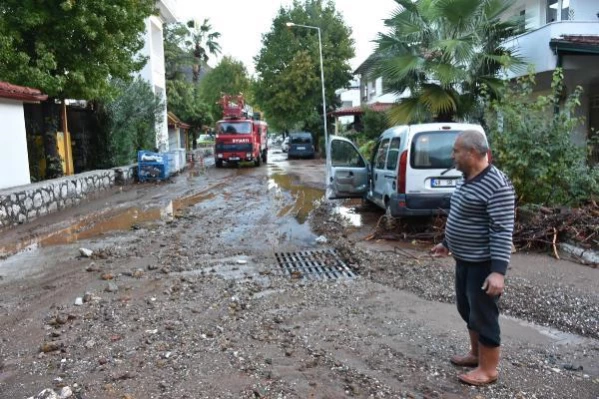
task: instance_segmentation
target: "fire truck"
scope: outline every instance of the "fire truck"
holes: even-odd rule
[[[262,162],[267,163],[267,133],[268,127],[266,122],[262,121],[259,113],[254,113],[251,107],[246,105],[243,95],[223,95],[219,102],[223,110],[223,118],[216,125],[217,130],[215,140],[215,159],[217,168],[223,167],[223,163],[232,164],[238,164],[242,162],[253,162],[255,166],[260,166]]]

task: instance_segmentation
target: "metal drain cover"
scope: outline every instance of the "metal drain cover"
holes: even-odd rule
[[[355,278],[356,274],[343,262],[334,250],[315,250],[309,251],[275,253],[277,261],[284,274],[292,278],[301,278],[315,280],[327,280],[343,278]]]

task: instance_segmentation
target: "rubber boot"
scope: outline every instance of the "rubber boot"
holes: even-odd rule
[[[477,332],[473,330],[468,330],[470,339],[470,351],[465,355],[455,355],[450,358],[450,362],[455,365],[465,367],[477,367],[479,363],[478,359],[479,349],[478,337],[479,337]]]
[[[493,383],[497,381],[498,375],[497,367],[498,367],[500,355],[500,347],[490,347],[479,344],[479,366],[470,372],[458,376],[459,380],[467,384],[477,386],[481,386]]]

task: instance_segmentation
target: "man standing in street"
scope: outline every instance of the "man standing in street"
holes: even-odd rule
[[[464,181],[459,183],[451,199],[451,206],[446,225],[444,241],[432,248],[431,252],[436,256],[454,255],[456,263],[456,272],[455,283],[457,307],[461,316],[467,324],[470,338],[470,351],[465,356],[455,355],[449,360],[455,365],[476,368],[470,372],[457,377],[466,384],[480,386],[496,382],[498,375],[497,367],[500,355],[500,334],[498,300],[504,289],[504,277],[510,260],[515,209],[515,195],[511,182],[502,172],[488,162],[488,144],[485,136],[478,131],[468,130],[459,134],[454,145],[452,155],[456,168],[464,173]]]

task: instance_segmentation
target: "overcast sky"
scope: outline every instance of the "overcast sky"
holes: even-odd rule
[[[222,36],[219,41],[222,49],[222,55],[229,55],[243,62],[251,73],[255,72],[253,57],[258,54],[261,47],[262,34],[268,32],[280,6],[288,6],[293,2],[290,0],[177,0],[177,14],[181,20],[209,18],[214,30],[220,32]],[[346,23],[352,30],[355,43],[356,57],[349,62],[353,70],[362,63],[373,50],[372,40],[376,38],[377,33],[384,30],[383,20],[391,15],[392,11],[398,7],[394,0],[334,0],[337,9],[342,15]],[[208,62],[211,66],[215,66],[220,59],[219,57]]]

